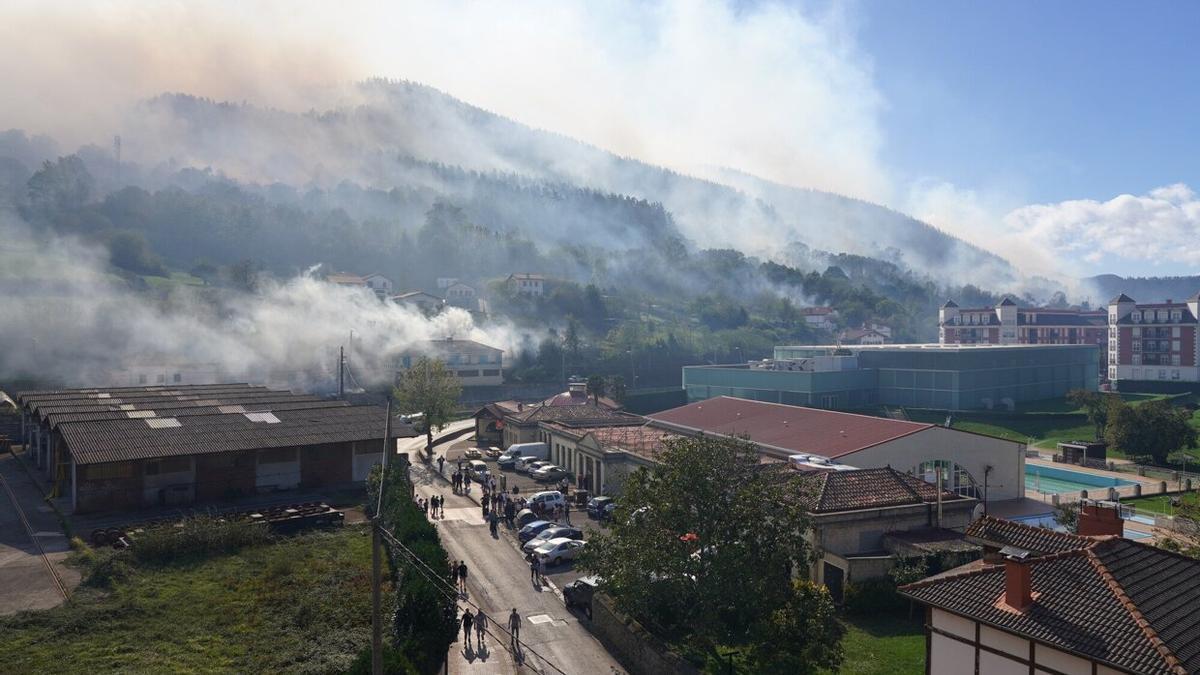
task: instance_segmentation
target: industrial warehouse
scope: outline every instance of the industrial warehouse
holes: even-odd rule
[[[23,436],[39,469],[53,482],[53,495],[63,499],[75,513],[216,501],[281,490],[346,484],[364,480],[373,465],[381,462],[386,432],[389,445],[397,438],[416,435],[410,427],[396,417],[387,430],[387,412],[379,406],[359,406],[245,384],[141,387],[20,392],[16,398],[21,414]]]

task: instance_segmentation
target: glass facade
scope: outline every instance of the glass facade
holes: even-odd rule
[[[953,348],[923,348],[908,346],[889,346],[876,349],[852,348],[858,359],[858,369],[818,372],[751,369],[744,367],[697,366],[684,368],[683,381],[689,402],[724,395],[789,404],[825,408],[858,408],[877,404],[954,410],[1007,407],[1011,403],[1063,397],[1071,388],[1097,389],[1100,352],[1094,345],[1025,345]],[[793,359],[829,354],[828,347],[776,347],[775,359]]]

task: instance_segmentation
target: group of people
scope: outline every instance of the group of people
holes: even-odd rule
[[[439,495],[435,495],[427,499],[419,496],[416,501],[418,508],[424,513],[427,518],[435,518],[444,517],[444,498]]]
[[[469,608],[465,608],[460,620],[464,637],[464,647],[468,649],[471,647],[471,634],[473,630],[476,635],[476,647],[484,647],[484,635],[488,629],[490,621],[482,609],[478,607],[474,613]],[[519,640],[521,618],[515,606],[509,615],[507,625],[510,635],[510,645],[516,647]]]

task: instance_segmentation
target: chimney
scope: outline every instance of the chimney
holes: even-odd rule
[[[1010,609],[1021,612],[1029,608],[1033,601],[1031,578],[1030,551],[1011,546],[1006,546],[1000,552],[1004,558],[1005,590],[1003,601]]]
[[[1119,505],[1114,502],[1087,500],[1082,502],[1078,518],[1077,533],[1082,536],[1101,536],[1108,535],[1123,536],[1123,521],[1121,517]]]

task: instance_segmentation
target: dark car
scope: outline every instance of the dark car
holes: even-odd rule
[[[587,512],[590,517],[598,518],[610,515],[615,507],[615,499],[605,496],[600,496],[590,499],[587,505]]]
[[[544,530],[555,525],[552,521],[535,520],[521,528],[517,535],[521,544],[526,542]]]
[[[587,576],[572,581],[565,585],[563,589],[564,602],[568,608],[579,607],[585,610],[590,618],[593,597],[599,582],[599,578],[595,576]]]

